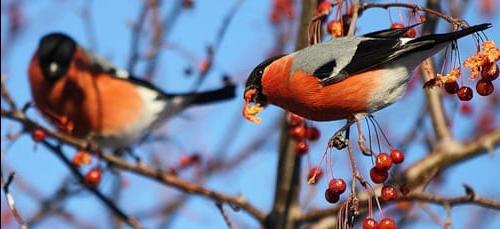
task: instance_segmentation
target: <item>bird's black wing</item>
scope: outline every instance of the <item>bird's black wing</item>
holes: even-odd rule
[[[235,97],[236,86],[233,84],[228,84],[218,89],[205,91],[201,92],[179,93],[168,93],[164,91],[150,82],[137,77],[131,74],[125,70],[118,68],[110,63],[105,59],[99,56],[95,55],[90,52],[87,52],[91,59],[91,67],[94,72],[101,72],[109,74],[109,75],[118,79],[123,80],[129,81],[135,84],[152,90],[158,93],[157,99],[171,99],[175,97],[185,98],[191,104],[203,104],[225,100],[230,99]]]
[[[327,85],[341,81],[351,75],[366,71],[376,66],[393,60],[398,52],[402,47],[400,39],[368,39],[360,41],[350,61],[345,66],[336,66],[336,61],[333,60],[322,65],[315,70],[314,75],[319,78],[320,78],[323,85]],[[333,69],[341,67],[336,74],[333,73]]]
[[[394,39],[398,39],[404,36],[404,34],[414,27],[418,26],[419,25],[423,23],[418,23],[407,27],[401,28],[393,28],[377,31],[369,33],[362,35],[362,37],[379,38],[383,38],[387,39],[391,38]]]

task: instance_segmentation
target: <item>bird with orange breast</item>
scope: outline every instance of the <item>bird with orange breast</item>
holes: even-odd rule
[[[404,34],[412,27],[389,29],[366,34],[360,37],[350,36],[334,39],[328,42],[320,43],[286,55],[282,55],[270,58],[258,65],[251,73],[247,81],[244,96],[245,104],[243,110],[243,116],[249,120],[257,123],[262,120],[255,116],[268,104],[273,104],[308,119],[318,121],[328,121],[345,119],[351,120],[357,117],[375,112],[392,104],[402,97],[413,70],[422,62],[458,39],[465,36],[490,28],[491,24],[481,24],[450,33],[429,35],[416,38],[403,38]]]
[[[33,99],[36,107],[43,115],[59,129],[75,137],[91,140],[101,147],[126,148],[141,139],[162,121],[177,114],[192,105],[206,104],[230,99],[235,96],[235,86],[230,83],[219,89],[210,91],[196,93],[174,94],[166,93],[150,83],[137,78],[125,71],[114,66],[102,58],[87,51],[81,47],[70,37],[61,33],[51,33],[42,38],[29,66],[29,79]]]

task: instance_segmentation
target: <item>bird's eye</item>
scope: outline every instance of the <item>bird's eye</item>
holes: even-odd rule
[[[59,67],[58,67],[57,63],[53,62],[51,64],[50,62],[49,68],[49,72],[52,74],[56,74],[58,70]]]
[[[54,33],[44,36],[41,41],[39,45],[38,52],[39,64],[43,74],[46,79],[52,81],[56,81],[62,77],[68,71],[76,49],[76,42],[69,37],[63,34]]]
[[[259,74],[257,75],[262,75],[263,74],[263,70],[261,69],[259,69],[257,73]]]

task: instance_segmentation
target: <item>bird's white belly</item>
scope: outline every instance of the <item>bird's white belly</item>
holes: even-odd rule
[[[370,112],[374,112],[392,104],[401,98],[406,90],[406,86],[410,78],[413,69],[410,69],[402,65],[397,66],[392,66],[383,71],[383,75],[378,80],[374,81],[376,85],[375,86],[377,89],[373,92],[371,97],[369,101]]]
[[[153,128],[153,125],[163,117],[162,113],[167,104],[166,100],[157,99],[158,93],[155,91],[144,87],[139,88],[139,93],[142,99],[142,107],[140,117],[135,121],[130,123],[118,132],[105,134],[95,137],[94,139],[99,146],[104,147],[109,147],[114,149],[127,147],[135,143],[143,137],[148,132]]]
[[[438,45],[431,49],[426,51],[419,52],[399,58],[395,61],[380,68],[385,69],[383,76],[381,76],[379,80],[375,80],[377,89],[373,93],[369,100],[370,112],[374,112],[394,103],[401,98],[405,91],[408,82],[415,68],[423,62],[426,58],[430,57],[446,46],[447,42],[442,44]]]

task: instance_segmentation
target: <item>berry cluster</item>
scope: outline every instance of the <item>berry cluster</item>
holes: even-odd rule
[[[354,12],[355,9],[352,5],[347,11],[346,13],[330,21],[326,24],[326,29],[328,33],[333,37],[331,38],[337,38],[346,36],[350,26],[350,21]],[[319,11],[319,6],[318,9]]]
[[[415,38],[417,34],[417,32],[415,28],[410,28],[403,36],[403,37],[408,38]],[[402,23],[392,23],[390,27],[392,29],[400,29],[405,28],[405,25]]]
[[[392,148],[390,154],[390,155],[384,152],[381,152],[375,156],[375,163],[374,167],[371,168],[370,172],[370,176],[371,180],[375,183],[380,184],[385,182],[388,176],[388,172],[391,167],[392,167],[393,163],[395,164],[399,164],[403,162],[404,160],[404,154],[402,151],[395,149]]]
[[[499,67],[496,62],[500,59],[500,49],[496,47],[495,43],[491,41],[486,41],[481,44],[481,49],[476,54],[471,56],[464,61],[463,65],[471,70],[471,74],[470,79],[474,80],[478,79],[475,89],[478,94],[482,96],[487,96],[493,94],[494,90],[493,81],[497,79],[499,75]],[[473,97],[473,88],[464,85],[460,86],[456,80],[461,77],[461,72],[460,68],[455,68],[446,75],[438,74],[436,79],[425,84],[433,86],[436,85],[443,85],[445,91],[451,94],[457,94],[457,97],[462,101],[470,101]]]
[[[94,167],[87,171],[84,176],[84,181],[91,187],[96,188],[99,184],[101,180],[103,171],[100,167],[101,166],[94,166]],[[72,159],[72,164],[75,168],[79,168],[83,166],[83,165],[87,165],[91,163],[92,161],[92,156],[87,152],[79,150],[74,155]]]
[[[388,217],[383,218],[379,223],[374,219],[370,217],[368,217],[364,219],[362,223],[362,228],[365,229],[395,229],[396,227],[396,222],[392,219]]]
[[[302,117],[292,113],[289,113],[288,118],[288,123],[290,128],[289,135],[296,140],[295,150],[298,155],[302,155],[306,154],[309,150],[309,146],[307,141],[317,141],[320,137],[320,131],[316,127],[308,126]]]
[[[102,174],[102,170],[98,167],[94,167],[87,172],[84,176],[85,182],[90,186],[95,188],[100,182]],[[91,164],[92,159],[91,155],[84,151],[79,150],[75,154],[72,159],[72,164],[75,168],[79,168],[83,165]],[[32,139],[36,142],[41,142],[45,140],[47,136],[45,130],[39,127],[35,127],[31,132]]]
[[[277,24],[281,22],[285,19],[288,20],[292,20],[295,16],[295,12],[294,1],[292,0],[274,0],[273,2],[273,6],[270,15],[270,20],[273,24]]]
[[[345,192],[347,186],[345,181],[343,179],[339,178],[334,178],[329,181],[328,187],[325,191],[325,199],[330,203],[336,203],[340,199],[340,195]]]

